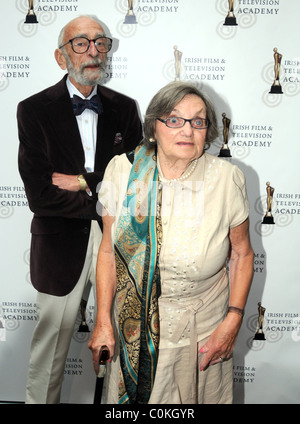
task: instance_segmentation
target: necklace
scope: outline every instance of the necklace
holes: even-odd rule
[[[198,162],[198,158],[193,161],[191,167],[190,165],[190,169],[188,172],[184,172],[180,177],[172,179],[166,179],[160,176],[159,177],[160,181],[165,182],[176,182],[184,180],[188,178],[194,171],[196,167]]]

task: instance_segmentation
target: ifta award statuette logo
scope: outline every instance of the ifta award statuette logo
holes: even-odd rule
[[[135,15],[133,9],[133,0],[128,0],[128,10],[123,23],[126,24],[137,24],[136,16]]]
[[[175,68],[175,81],[179,81],[181,76],[181,66],[182,52],[178,50],[177,46],[175,44],[174,48]]]
[[[272,187],[271,188],[270,182],[266,182],[267,189],[266,187],[267,195],[267,211],[263,219],[262,224],[274,224],[274,219],[272,215],[273,193],[274,194],[275,189]]]
[[[266,340],[265,337],[263,330],[263,326],[264,316],[266,310],[261,304],[261,302],[259,302],[258,305],[258,328],[254,337],[254,340]]]
[[[81,322],[79,326],[78,332],[90,332],[89,328],[86,322],[86,311],[87,301],[83,299],[82,299],[80,304],[81,318]]]
[[[24,23],[29,24],[33,24],[38,23],[37,18],[34,11],[33,2],[35,0],[28,0],[29,7],[28,11],[28,15],[27,13],[25,21]]]
[[[277,47],[273,49],[274,53],[274,68],[275,78],[272,86],[269,93],[276,94],[283,94],[282,88],[280,82],[280,69],[282,57],[282,54],[278,53]]]
[[[223,25],[230,26],[234,26],[238,25],[236,21],[236,18],[234,14],[234,0],[228,0],[229,8],[228,14],[225,19],[225,21]]]
[[[223,133],[223,144],[218,156],[221,157],[231,157],[230,148],[229,150],[228,144],[229,132],[229,128],[231,120],[230,119],[226,117],[226,113],[222,113]]]

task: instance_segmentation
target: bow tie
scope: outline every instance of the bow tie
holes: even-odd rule
[[[74,113],[76,116],[81,114],[85,109],[90,109],[95,112],[99,114],[102,112],[102,105],[100,99],[98,95],[94,95],[91,99],[83,99],[76,95],[74,95],[71,99],[73,106]]]

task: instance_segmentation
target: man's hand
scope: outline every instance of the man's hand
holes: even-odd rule
[[[80,191],[80,184],[77,178],[77,175],[68,175],[55,172],[52,175],[52,183],[62,189],[63,189],[76,192],[76,191]],[[89,188],[87,187],[86,191],[89,191]]]

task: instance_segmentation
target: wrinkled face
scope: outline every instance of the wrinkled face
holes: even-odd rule
[[[204,148],[207,130],[208,129],[194,129],[189,122],[186,122],[184,126],[180,128],[170,128],[160,121],[156,121],[155,132],[155,138],[157,141],[157,149],[159,157],[169,161],[183,160],[189,162],[201,156]],[[201,118],[206,118],[206,108],[202,99],[194,94],[185,96],[175,107],[173,111],[167,116],[160,117],[164,119],[171,117],[181,117],[186,119]]]
[[[99,83],[101,83],[105,76],[107,53],[99,53],[96,48],[93,42],[91,42],[88,51],[82,54],[78,54],[73,51],[70,43],[65,46],[64,48],[62,60],[64,60],[64,64],[68,71],[70,79],[75,86],[81,85],[86,86],[93,86]],[[82,17],[74,20],[66,27],[64,37],[63,43],[65,43],[69,40],[79,36],[83,36],[89,39],[93,39],[104,35],[104,30],[98,23],[91,19],[86,17]]]

